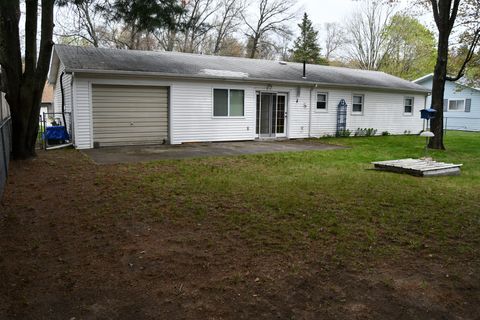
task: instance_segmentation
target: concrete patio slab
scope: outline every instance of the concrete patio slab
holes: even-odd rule
[[[301,140],[286,140],[284,141],[255,141],[204,143],[196,143],[177,145],[132,146],[118,147],[107,147],[95,149],[82,150],[82,152],[90,157],[96,164],[109,164],[146,162],[158,160],[179,159],[218,156],[229,156],[266,153],[287,152],[295,152],[319,150],[329,150],[342,149],[343,147],[332,145],[323,144]]]

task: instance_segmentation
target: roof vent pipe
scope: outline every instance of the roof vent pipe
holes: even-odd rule
[[[306,79],[306,61],[303,61],[303,77],[301,78]]]

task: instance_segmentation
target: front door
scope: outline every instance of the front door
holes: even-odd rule
[[[287,104],[287,95],[278,93],[267,93],[259,92],[257,95],[257,106],[256,133],[259,138],[265,138],[286,137],[286,126]]]

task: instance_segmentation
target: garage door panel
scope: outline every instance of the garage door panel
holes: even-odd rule
[[[131,103],[113,103],[110,105],[105,104],[107,103],[102,103],[101,106],[96,109],[95,112],[112,112],[112,110],[119,112],[145,112],[154,111],[163,113],[167,114],[166,110],[156,110],[160,102],[151,103],[151,104],[144,103],[136,108],[135,105],[132,101]],[[98,101],[97,104],[98,107]]]
[[[151,101],[150,106],[153,105],[157,105],[158,107],[158,103],[167,103],[167,99],[158,99],[158,97],[152,97],[142,96],[140,97],[124,97],[126,98],[119,97],[115,97],[116,100],[100,99],[96,99],[92,101],[95,103],[102,103],[102,107],[109,108],[107,107],[113,108],[120,107],[124,107],[129,105],[133,103],[138,103],[136,102],[140,99],[146,101],[141,104],[149,105],[147,101]]]
[[[168,138],[168,88],[162,87],[127,86],[105,85],[92,85],[92,105],[94,142],[104,146],[161,143]]]
[[[139,119],[144,119],[153,118],[157,119],[160,118],[167,119],[167,114],[163,112],[158,112],[154,111],[150,112],[144,111],[130,111],[115,110],[111,111],[104,111],[96,112],[94,115],[101,119],[101,117],[108,118],[112,119],[112,113],[115,113],[115,117],[114,119],[120,118]]]
[[[129,133],[129,135],[133,135],[136,133],[158,133],[160,134],[167,128],[163,127],[153,127],[149,126],[143,127],[135,127],[129,126],[131,127],[126,127],[106,128],[98,129],[96,132],[98,137],[99,135],[113,133],[118,134]]]
[[[167,127],[167,125],[160,125],[156,122],[147,121],[143,122],[135,122],[132,126],[131,122],[124,121],[126,122],[98,122],[101,124],[102,128],[116,128],[133,127],[131,126],[140,127],[150,127],[154,128],[159,127]]]
[[[100,138],[96,141],[101,143],[101,146],[119,146],[123,143],[131,145],[133,144],[138,145],[138,139],[142,139],[143,144],[161,144],[164,142],[163,141],[147,135],[143,135],[145,136],[141,136],[129,137],[127,138],[123,136],[121,137],[114,137],[116,136],[110,137]]]
[[[106,94],[113,93],[118,96],[119,95],[126,95],[124,96],[147,94],[147,95],[164,96],[167,94],[161,91],[152,91],[152,88],[160,88],[162,87],[138,86],[132,90],[133,86],[124,86],[122,87],[127,87],[127,90],[118,90],[118,87],[122,86],[107,85],[109,88],[105,86],[101,85],[94,85],[96,88],[96,92],[102,94]],[[103,97],[101,94],[99,98]]]

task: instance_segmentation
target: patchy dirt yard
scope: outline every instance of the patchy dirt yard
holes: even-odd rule
[[[277,207],[263,210],[259,203],[265,203],[254,190],[228,194],[212,193],[212,181],[202,178],[189,188],[193,173],[180,162],[172,161],[133,165],[96,165],[76,150],[62,150],[40,154],[35,160],[13,163],[7,187],[0,210],[0,319],[322,319],[478,319],[480,314],[480,280],[478,248],[467,249],[479,243],[463,239],[460,232],[456,238],[447,233],[445,242],[454,247],[461,242],[468,248],[461,252],[442,251],[426,239],[419,244],[396,245],[388,230],[376,220],[371,224],[379,224],[375,240],[365,247],[356,246],[356,242],[343,246],[345,240],[356,238],[364,243],[363,236],[343,232],[336,221],[324,228],[314,224],[320,235],[296,233],[287,239],[289,231],[299,227],[288,216],[298,211],[305,216],[310,211],[278,202]],[[253,161],[278,159],[279,155],[259,157],[251,161],[249,157],[197,160],[206,172],[241,167]],[[250,212],[270,212],[283,211],[281,218],[262,220]],[[293,227],[275,230],[277,219]],[[315,203],[337,201],[328,197],[315,199]],[[153,189],[153,184],[164,176],[168,178]],[[228,188],[219,177],[219,190]],[[420,218],[404,228],[423,223]],[[258,232],[252,231],[252,225],[260,225]],[[255,169],[252,174],[261,175],[266,173]],[[338,210],[326,206],[324,210]],[[387,243],[394,248],[387,251]]]

